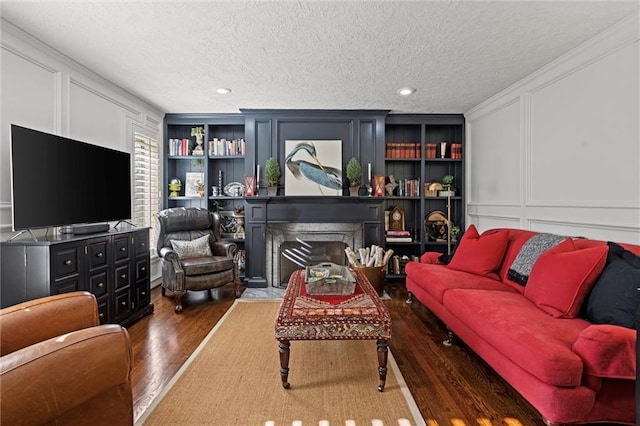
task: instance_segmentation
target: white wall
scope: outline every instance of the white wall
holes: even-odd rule
[[[628,18],[505,90],[466,112],[467,223],[473,223],[481,230],[497,227],[514,227],[561,234],[640,244],[640,71],[639,67],[640,35],[638,16]]]
[[[16,124],[127,152],[133,153],[133,132],[137,130],[161,141],[163,113],[157,109],[107,81],[25,33],[8,22],[2,19],[0,45],[1,106],[0,115],[0,229],[4,240],[11,234],[10,149],[10,124]],[[152,279],[159,277],[160,273],[152,251]]]

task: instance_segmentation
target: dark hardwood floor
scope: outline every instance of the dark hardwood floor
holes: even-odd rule
[[[416,300],[413,304],[405,304],[407,292],[402,282],[386,283],[386,289],[392,299],[385,302],[392,316],[393,332],[390,344],[391,351],[428,426],[464,426],[468,425],[491,426],[544,425],[540,415],[487,365],[462,343],[449,347],[441,343],[447,338],[446,329],[440,321]],[[134,412],[136,419],[140,416],[217,322],[231,306],[234,300],[232,286],[209,292],[189,292],[184,299],[185,310],[180,314],[174,314],[173,297],[162,297],[159,286],[152,290],[152,302],[155,306],[155,312],[129,327],[134,356],[133,381]]]

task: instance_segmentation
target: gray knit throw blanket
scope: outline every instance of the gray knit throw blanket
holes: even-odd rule
[[[533,266],[538,258],[542,253],[558,244],[568,237],[553,234],[541,233],[533,236],[527,240],[518,253],[509,270],[507,275],[508,279],[522,285],[526,285]]]

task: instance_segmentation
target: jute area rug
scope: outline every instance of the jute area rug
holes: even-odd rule
[[[292,388],[285,390],[281,383],[278,346],[274,336],[274,324],[280,301],[237,300],[136,424],[141,425],[341,425],[414,425],[425,424],[390,352],[386,385],[383,393],[378,392],[376,341],[292,341],[291,346],[289,382]]]

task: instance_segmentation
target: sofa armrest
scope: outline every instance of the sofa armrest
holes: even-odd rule
[[[74,331],[98,325],[99,321],[96,297],[88,292],[79,291],[50,296],[28,301],[0,310],[0,356],[7,354],[45,340]]]
[[[128,331],[119,325],[103,325],[76,331],[23,348],[0,358],[1,400],[0,424],[131,424],[133,420],[131,382],[132,354]]]
[[[420,259],[420,263],[433,264],[443,264],[443,263],[439,261],[439,257],[443,254],[439,252],[426,252],[421,255]]]
[[[237,244],[233,242],[225,241],[217,241],[212,244],[212,252],[214,256],[224,256],[234,258],[237,250]]]
[[[635,380],[636,376],[636,331],[624,327],[613,325],[593,324],[583,330],[573,345],[573,349],[583,360],[585,373],[598,377]]]

